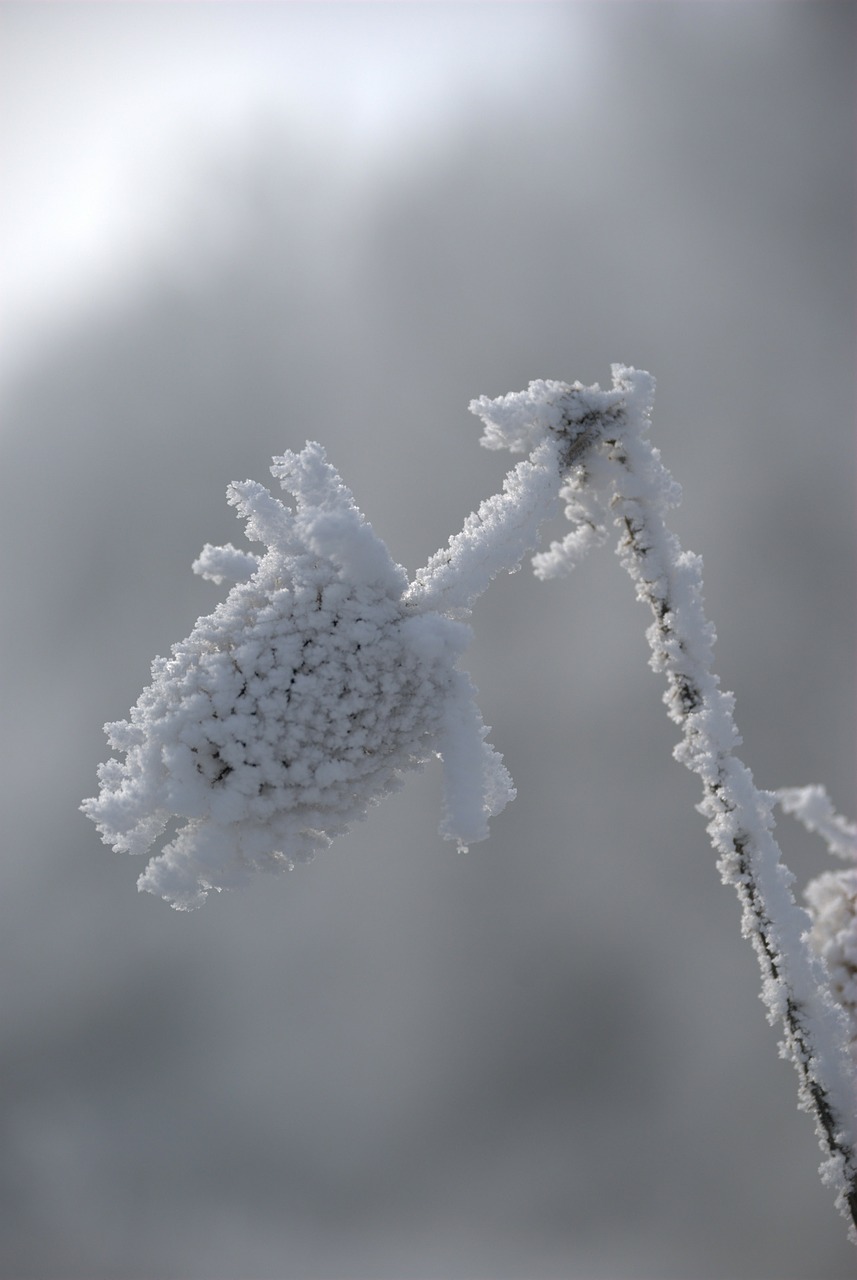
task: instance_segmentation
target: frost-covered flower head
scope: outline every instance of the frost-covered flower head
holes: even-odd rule
[[[488,746],[468,676],[455,666],[471,635],[467,624],[408,604],[408,578],[367,523],[319,445],[310,443],[301,453],[276,458],[271,470],[297,501],[293,512],[257,482],[232,484],[228,499],[247,520],[247,536],[268,546],[261,558],[226,547],[207,546],[193,569],[216,582],[239,580],[212,614],[199,620],[190,636],[152,664],[152,681],[126,720],[105,726],[111,745],[127,757],[100,766],[101,794],[82,806],[114,849],[135,853],[148,851],[174,816],[184,823],[138,882],[183,909],[201,904],[209,890],[238,886],[253,869],[285,867],[307,860],[400,781],[401,775],[438,751],[447,761],[445,835],[464,846],[487,836],[487,817],[499,812],[514,793],[499,756]]]
[[[463,848],[488,836],[488,822],[515,794],[501,758],[488,743],[470,678],[456,665],[472,634],[463,618],[495,573],[514,568],[537,544],[541,522],[554,512],[576,445],[616,413],[624,392],[541,381],[522,393],[471,404],[487,425],[483,444],[533,452],[506,477],[503,493],[487,500],[409,584],[317,443],[275,459],[271,471],[294,500],[293,510],[252,480],[231,485],[227,497],[245,519],[248,538],[268,548],[262,556],[208,544],[193,569],[216,583],[234,582],[225,600],[152,668],[152,681],[125,720],[105,726],[111,746],[126,757],[100,766],[100,793],[81,806],[115,850],[144,854],[177,822],[177,829],[137,882],[182,909],[201,905],[210,890],[238,886],[256,869],[290,868],[326,845],[401,781],[403,774],[437,754],[444,762],[444,813],[440,832]]]

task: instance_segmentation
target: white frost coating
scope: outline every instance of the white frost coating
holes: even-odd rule
[[[573,532],[532,560],[537,575],[544,578],[564,572],[594,543],[603,540],[611,516],[621,534],[618,552],[635,585],[638,598],[649,605],[655,618],[647,633],[652,652],[651,666],[667,676],[666,702],[670,716],[684,731],[674,755],[700,776],[705,791],[700,809],[709,819],[708,832],[720,856],[719,867],[725,882],[735,885],[743,907],[742,932],[752,940],[762,969],[762,994],[770,1020],[783,1024],[782,1050],[799,1072],[799,1104],[814,1113],[820,1142],[827,1155],[821,1176],[834,1185],[841,1212],[857,1221],[857,1154],[855,1150],[855,1077],[848,1053],[849,1027],[828,986],[826,969],[808,940],[809,917],[794,901],[790,886],[793,878],[782,864],[772,835],[775,794],[758,791],[748,770],[731,752],[741,742],[732,717],[734,698],[721,690],[713,668],[714,630],[704,614],[701,558],[685,551],[664,523],[668,509],[680,502],[680,491],[646,437],[655,381],[644,372],[613,365],[613,404],[608,408],[598,387],[583,392],[593,396],[592,415],[602,419],[602,428],[587,449],[565,449],[567,478],[562,492]],[[483,443],[492,448],[525,449],[558,428],[562,384],[534,382],[526,393],[475,403],[490,422]],[[838,974],[853,980],[852,924],[842,924],[854,907],[841,877],[834,886],[827,879],[817,893],[823,898],[829,959],[835,955]],[[816,795],[814,809],[805,796],[796,807],[820,821]],[[836,837],[845,835],[840,824],[835,826]]]
[[[847,1016],[850,1029],[850,1046],[853,1059],[857,1068],[857,866],[848,870],[824,873],[809,883],[804,892],[812,921],[809,939],[811,946],[824,962],[828,973],[831,994]]]
[[[794,815],[808,830],[824,839],[829,851],[850,863],[849,869],[822,873],[805,887],[804,894],[812,924],[809,934],[809,944],[826,965],[830,992],[849,1020],[851,1055],[857,1068],[857,827],[836,812],[824,787],[815,785],[801,788],[781,789],[774,794],[785,812]]]
[[[481,396],[470,401],[470,410],[483,420],[485,430],[480,442],[484,447],[495,450],[504,448],[514,452],[528,452],[544,439],[549,430],[561,427],[563,412],[561,403],[569,389],[569,385],[560,381],[536,380],[530,383],[526,391],[511,393],[493,399],[487,396]]]
[[[537,577],[543,580],[559,577],[571,571],[584,557],[588,551],[606,541],[609,534],[609,513],[605,505],[606,491],[614,471],[605,457],[591,449],[569,474],[560,494],[565,503],[564,514],[573,526],[563,540],[552,542],[548,550],[537,554],[532,559],[532,566]]]
[[[712,669],[715,631],[704,615],[700,558],[683,550],[665,523],[666,512],[680,500],[680,492],[646,437],[654,392],[654,380],[646,373],[613,365],[614,387],[623,394],[623,412],[615,432],[599,447],[613,467],[609,486],[602,467],[591,504],[577,504],[574,480],[568,514],[575,520],[582,508],[595,535],[603,524],[597,500],[608,503],[621,534],[618,552],[635,585],[638,598],[649,605],[655,618],[647,633],[652,651],[651,666],[667,676],[666,702],[670,717],[682,727],[683,738],[674,755],[700,776],[705,790],[700,809],[709,819],[708,832],[721,857],[718,865],[725,882],[735,885],[743,907],[742,932],[752,940],[759,959],[769,1020],[783,1023],[782,1053],[793,1061],[799,1076],[799,1105],[814,1113],[820,1142],[827,1155],[821,1176],[835,1186],[838,1205],[845,1216],[857,1217],[857,1153],[855,1149],[855,1076],[847,1049],[850,1028],[828,989],[826,970],[807,940],[808,915],[795,903],[790,887],[793,877],[782,864],[772,835],[774,794],[758,791],[748,770],[731,752],[740,741],[732,716],[734,697],[721,691]],[[561,568],[569,549],[563,545],[536,560],[536,572]],[[596,473],[589,454],[584,465]]]
[[[556,512],[561,484],[558,455],[561,443],[557,440],[544,440],[536,448],[531,458],[520,463],[505,479],[503,493],[485,500],[476,512],[467,517],[462,531],[450,539],[447,547],[435,553],[424,568],[417,572],[408,597],[422,607],[465,613],[498,573],[517,569],[525,555],[537,544],[541,525]]]
[[[445,704],[438,749],[445,762],[444,781],[444,817],[439,830],[444,837],[456,841],[461,852],[466,852],[469,845],[485,839],[488,835],[487,817],[493,803],[514,798],[515,794],[511,779],[502,763],[502,758],[484,743],[488,730],[482,723],[474,699],[475,690],[466,672],[456,672],[456,689]]]
[[[464,615],[498,572],[515,572],[526,554],[538,545],[541,525],[557,513],[559,497],[579,502],[574,509],[584,511],[592,496],[577,489],[569,475],[576,461],[619,417],[624,399],[621,390],[540,380],[531,382],[526,390],[492,399],[485,396],[472,400],[469,408],[482,419],[485,429],[480,443],[491,449],[509,448],[511,452],[531,451],[530,456],[506,476],[502,494],[492,496],[468,517],[461,532],[450,539],[416,575],[409,597],[423,606]],[[598,539],[598,529],[573,532],[563,545],[565,559],[579,559]],[[535,558],[548,561],[551,552]]]
[[[779,789],[774,795],[785,812],[793,815],[811,832],[819,835],[825,842],[830,852],[849,861],[857,861],[857,826],[835,812],[831,801],[824,787],[818,784],[801,788]]]
[[[230,542],[220,547],[206,543],[199,558],[192,563],[192,572],[220,586],[224,581],[233,582],[243,582],[248,580],[259,566],[259,556],[237,550]]]
[[[182,909],[198,906],[211,890],[241,885],[252,870],[286,868],[311,857],[434,753],[445,761],[443,835],[463,848],[488,836],[488,821],[515,795],[510,777],[486,737],[471,681],[456,665],[472,634],[459,620],[498,572],[515,568],[537,545],[541,523],[554,512],[574,453],[591,443],[619,408],[623,393],[543,381],[516,395],[474,402],[486,423],[486,443],[532,448],[532,455],[508,474],[501,494],[484,501],[459,534],[420,571],[412,584],[358,509],[349,491],[317,443],[274,459],[271,471],[296,501],[292,511],[263,486],[249,479],[229,486],[228,500],[245,520],[247,536],[268,548],[261,556],[207,544],[193,569],[214,582],[235,581],[225,601],[164,659],[155,659],[151,683],[126,720],[105,726],[110,743],[126,760],[111,759],[99,769],[100,793],[81,806],[116,851],[148,852],[175,818],[180,827],[137,882]]]
[[[551,433],[567,434],[571,423],[579,427],[589,421],[600,420],[622,404],[622,391],[615,389],[603,392],[597,384],[585,388],[579,381],[572,384],[549,380],[533,380],[525,391],[510,393],[494,399],[482,395],[472,401],[469,408],[483,420],[485,431],[479,442],[488,449],[506,448],[513,452],[530,452]]]
[[[857,1036],[857,868],[822,876],[806,889],[812,917],[797,906],[772,833],[775,802],[825,837],[834,853],[854,860],[857,828],[835,814],[822,787],[767,793],[756,788],[749,770],[731,754],[740,741],[732,716],[734,700],[713,674],[714,629],[704,616],[701,559],[683,550],[664,519],[681,494],[646,437],[654,390],[651,375],[614,364],[612,390],[539,380],[521,392],[470,404],[485,422],[484,446],[531,453],[409,584],[317,443],[275,459],[271,470],[295,499],[294,512],[253,480],[231,485],[227,497],[247,522],[247,535],[268,547],[263,556],[208,544],[193,567],[202,577],[236,583],[223,603],[152,669],[152,680],[127,720],[105,726],[111,745],[126,757],[100,766],[101,793],[81,806],[115,850],[146,853],[176,818],[179,830],[137,882],[181,909],[198,906],[210,891],[242,885],[253,870],[286,868],[311,857],[434,753],[444,759],[443,835],[463,848],[488,836],[488,821],[516,794],[499,755],[489,746],[470,678],[456,666],[472,635],[460,618],[497,573],[516,569],[562,497],[573,530],[532,559],[538,577],[564,573],[616,523],[621,535],[618,553],[655,619],[647,631],[653,668],[668,678],[664,702],[684,736],[674,752],[704,783],[702,804],[723,880],[735,886],[743,908],[742,930],[756,948],[769,1020],[783,1024],[782,1052],[798,1069],[800,1105],[813,1113],[825,1160],[821,1176],[835,1187],[839,1208],[857,1224],[857,1153],[855,1149]]]
[[[272,471],[296,500],[294,513],[262,486],[250,481],[230,486],[229,498],[246,520],[249,535],[269,545],[262,558],[208,545],[195,565],[206,577],[240,579],[212,615],[199,619],[191,635],[152,665],[152,680],[128,720],[105,726],[111,746],[126,757],[100,766],[101,793],[81,806],[116,851],[147,853],[175,817],[182,825],[140,878],[139,887],[164,897],[179,909],[198,907],[209,891],[238,886],[256,869],[284,869],[307,859],[364,814],[368,806],[398,785],[404,773],[440,753],[447,776],[443,834],[463,846],[488,836],[488,821],[515,795],[510,778],[488,743],[469,680],[455,665],[471,636],[470,627],[406,598],[407,578],[361,514],[319,445],[309,443],[302,452],[275,459]],[[420,578],[431,589],[430,573]]]
[[[463,615],[499,571],[516,571],[525,555],[537,546],[542,523],[556,514],[559,497],[564,497],[585,525],[535,560],[546,567],[541,576],[548,576],[552,560],[578,561],[589,547],[606,536],[603,513],[593,491],[582,488],[589,471],[575,464],[580,456],[593,457],[590,446],[620,418],[624,403],[622,389],[539,380],[531,382],[526,390],[492,399],[485,396],[472,400],[469,408],[484,422],[485,430],[480,442],[490,449],[531,450],[531,455],[506,476],[502,493],[489,498],[466,520],[463,529],[417,573],[409,596],[422,607],[434,607]],[[586,518],[591,506],[592,522]]]

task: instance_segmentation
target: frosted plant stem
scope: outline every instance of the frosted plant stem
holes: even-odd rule
[[[567,473],[619,418],[620,396],[614,391],[592,395],[592,389],[556,383],[533,383],[534,396],[524,411],[541,417],[546,438],[529,441],[531,455],[506,475],[502,492],[487,499],[466,520],[463,528],[416,573],[408,598],[421,607],[465,614],[499,572],[515,572],[526,554],[538,546],[541,525],[558,512],[559,500]],[[516,418],[503,401],[517,402],[517,395],[491,401],[486,397],[473,401],[470,408],[481,415],[506,411],[515,423]],[[501,447],[493,440],[499,429],[486,417],[489,429],[481,442],[489,448],[509,447],[507,438]],[[520,439],[510,446],[516,450],[527,447]]]
[[[617,463],[611,507],[621,535],[618,554],[635,583],[638,598],[649,604],[655,619],[647,634],[652,650],[651,666],[666,674],[668,688],[663,699],[684,734],[675,756],[702,778],[704,793],[700,809],[710,820],[707,829],[720,856],[719,866],[724,882],[735,886],[743,909],[742,932],[752,940],[760,965],[769,1020],[782,1025],[781,1055],[792,1059],[799,1077],[799,1107],[814,1114],[819,1142],[827,1157],[821,1168],[823,1180],[833,1185],[841,1213],[852,1221],[849,1236],[857,1242],[857,1152],[855,1148],[855,1081],[847,1050],[848,1028],[844,1014],[829,994],[826,968],[810,948],[807,937],[808,917],[797,905],[789,887],[793,877],[780,861],[780,852],[772,835],[775,794],[757,790],[749,770],[731,751],[740,741],[732,716],[733,697],[721,691],[711,666],[714,632],[703,611],[701,560],[683,549],[665,524],[664,513],[676,488],[644,434],[654,385],[648,375],[617,368],[613,373],[628,392],[628,415],[621,434],[609,443],[611,461]]]

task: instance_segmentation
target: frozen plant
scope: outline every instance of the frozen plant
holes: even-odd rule
[[[152,669],[152,681],[126,720],[105,726],[112,747],[126,756],[100,766],[101,793],[81,806],[113,849],[141,854],[153,848],[174,821],[178,828],[137,882],[182,909],[199,906],[210,890],[237,887],[255,870],[285,869],[307,860],[434,754],[443,759],[445,786],[441,833],[463,848],[488,836],[488,820],[515,796],[511,780],[486,736],[470,678],[456,665],[472,634],[465,620],[474,601],[497,573],[515,569],[529,551],[541,579],[564,573],[616,525],[621,559],[654,618],[648,630],[652,666],[666,676],[665,703],[683,734],[674,754],[703,781],[702,804],[723,880],[736,888],[743,910],[742,929],[757,951],[768,1018],[782,1027],[781,1051],[798,1070],[799,1105],[813,1114],[825,1158],[821,1176],[834,1187],[840,1210],[857,1226],[856,1071],[848,1048],[855,1042],[855,898],[857,871],[824,876],[808,890],[812,919],[796,903],[772,833],[777,801],[827,838],[834,850],[853,857],[855,829],[833,813],[820,788],[774,793],[759,790],[732,750],[741,742],[732,717],[734,701],[712,672],[714,630],[704,616],[700,559],[682,549],[665,520],[681,494],[647,437],[655,383],[647,373],[615,365],[611,389],[538,380],[523,392],[471,402],[485,426],[484,446],[529,454],[507,475],[502,493],[490,498],[409,583],[316,443],[274,460],[271,470],[294,500],[293,510],[252,480],[230,486],[228,493],[263,555],[207,545],[193,569],[216,583],[235,582],[224,601]],[[565,539],[538,553],[540,527],[562,500],[572,528]]]

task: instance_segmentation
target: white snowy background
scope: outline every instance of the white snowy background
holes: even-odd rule
[[[223,594],[189,570],[204,543],[241,539],[223,492],[230,479],[266,479],[270,456],[318,437],[394,556],[413,572],[501,482],[506,460],[481,450],[469,399],[519,389],[536,376],[607,384],[613,359],[651,369],[659,383],[653,438],[686,494],[675,523],[683,542],[701,554],[723,685],[735,691],[744,755],[761,787],[825,782],[838,809],[854,816],[854,6],[824,1],[624,4],[3,4],[0,8],[0,206],[3,861],[0,865],[0,1276],[23,1280],[322,1280],[846,1280],[854,1257],[816,1168],[820,1155],[759,1000],[755,956],[739,934],[739,905],[718,881],[693,778],[670,758],[676,736],[647,663],[646,616],[612,553],[596,553],[569,580],[540,585],[527,571],[494,584],[476,609],[469,667],[519,796],[466,857],[437,837],[440,769],[430,768],[314,863],[181,915],[133,887],[143,863],[110,852],[78,809],[108,751],[100,725],[126,715],[162,654]],[[823,848],[781,818],[784,853],[802,883],[827,864]]]

